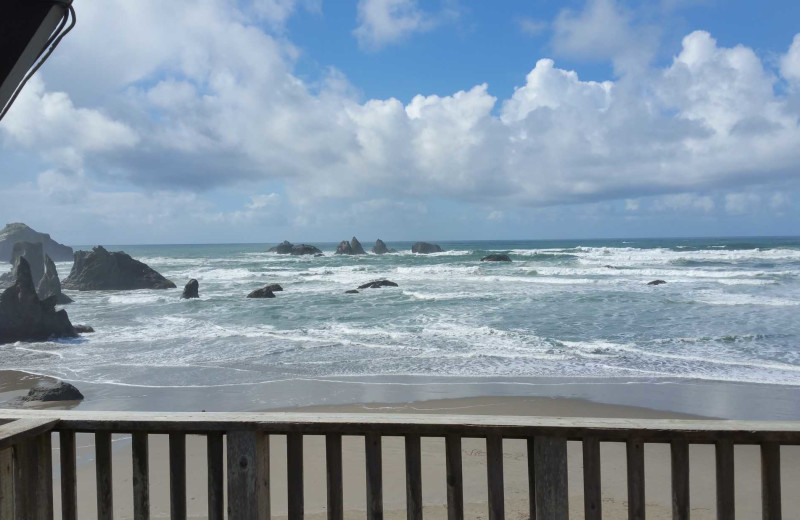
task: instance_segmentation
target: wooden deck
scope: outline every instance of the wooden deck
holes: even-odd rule
[[[150,434],[169,435],[170,517],[177,520],[187,519],[186,435],[203,435],[207,440],[208,488],[208,516],[210,520],[270,519],[270,483],[280,476],[269,474],[270,436],[286,436],[287,460],[288,518],[301,519],[304,515],[303,436],[325,435],[325,472],[327,480],[327,515],[330,520],[343,520],[342,436],[355,436],[364,438],[367,519],[383,519],[382,440],[384,436],[405,437],[406,504],[408,520],[422,520],[421,438],[444,437],[448,520],[464,518],[464,503],[461,441],[465,438],[485,438],[489,520],[504,519],[503,438],[527,440],[530,519],[559,520],[568,518],[567,440],[582,443],[585,519],[602,519],[600,445],[606,442],[626,443],[628,514],[630,520],[645,519],[645,443],[665,443],[670,446],[673,520],[690,519],[689,474],[689,444],[715,445],[716,465],[717,519],[734,520],[734,445],[760,445],[761,467],[762,519],[781,519],[781,445],[800,445],[800,422],[752,422],[709,420],[658,420],[464,416],[267,413],[152,413],[4,410],[0,411],[0,519],[53,519],[53,489],[52,432],[59,432],[62,519],[80,519],[79,509],[92,506],[77,503],[75,434],[87,433],[95,436],[98,519],[113,519],[111,434],[131,433],[133,513],[136,520],[150,519],[148,440]]]

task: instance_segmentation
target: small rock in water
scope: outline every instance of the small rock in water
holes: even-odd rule
[[[412,253],[423,254],[438,253],[443,251],[439,245],[425,242],[417,242],[412,245]]]
[[[277,284],[270,284],[264,287],[267,289],[274,292],[278,292],[283,291],[283,289],[281,285]]]
[[[481,261],[506,262],[510,262],[512,261],[508,255],[504,254],[491,254],[482,258]]]
[[[667,283],[666,281],[662,280],[658,279],[660,280],[654,280],[650,282],[647,283],[647,285],[653,286],[665,284]]]
[[[315,257],[323,257],[325,256],[324,253],[318,253],[313,256]]]
[[[65,401],[75,401],[84,399],[83,394],[74,386],[68,383],[61,381],[55,382],[44,382],[31,389],[26,396],[20,399],[25,402],[42,402]]]
[[[80,333],[94,333],[95,331],[92,326],[86,325],[74,325],[74,328],[75,332]]]
[[[358,290],[353,289],[345,291],[345,294],[358,294],[359,292]]]
[[[398,287],[397,283],[387,280],[376,280],[378,281],[373,281],[362,285],[357,288],[359,289],[373,288],[390,287]]]
[[[188,283],[186,284],[181,297],[182,299],[186,299],[199,298],[199,282],[195,279],[190,279]]]
[[[263,288],[255,290],[248,294],[247,298],[274,298],[276,297],[272,290],[267,287],[263,287]]]

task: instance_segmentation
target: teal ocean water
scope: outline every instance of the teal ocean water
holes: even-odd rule
[[[166,291],[68,292],[77,302],[66,307],[73,322],[93,325],[97,332],[78,339],[31,344],[19,343],[0,347],[0,367],[56,376],[80,383],[129,388],[219,388],[291,379],[321,380],[345,376],[520,377],[677,379],[800,385],[800,238],[743,238],[739,239],[697,239],[464,242],[439,242],[447,252],[431,255],[412,255],[409,243],[387,242],[401,253],[355,257],[333,256],[335,244],[316,244],[326,252],[324,257],[290,257],[265,252],[271,244],[211,245],[106,246],[112,250],[124,250],[173,280],[180,288]],[[274,300],[245,299],[248,292],[269,283],[280,283],[284,289]],[[382,277],[400,284],[398,288],[368,289],[352,296],[344,291]],[[201,299],[186,301],[178,297],[188,278],[199,279]],[[481,257],[492,252],[508,252],[512,263],[479,262]],[[63,280],[71,266],[65,263],[57,265]],[[654,287],[646,283],[661,278],[669,283]]]

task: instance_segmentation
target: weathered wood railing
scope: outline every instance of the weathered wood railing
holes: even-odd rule
[[[461,439],[485,438],[486,450],[489,520],[504,519],[503,439],[527,439],[530,519],[557,520],[568,518],[567,440],[582,442],[585,519],[601,519],[600,446],[602,442],[625,442],[627,449],[627,479],[629,519],[645,519],[644,443],[669,443],[671,451],[673,519],[689,519],[689,444],[712,444],[716,450],[717,519],[734,520],[734,444],[759,445],[761,450],[762,500],[763,519],[781,519],[780,445],[800,445],[800,423],[672,420],[650,420],[424,415],[249,413],[144,413],[0,410],[0,519],[51,519],[53,515],[51,432],[59,432],[62,519],[79,519],[78,504],[76,488],[76,432],[95,435],[98,519],[104,520],[113,518],[111,433],[132,433],[134,519],[143,520],[150,516],[148,452],[148,434],[169,434],[170,515],[174,520],[187,518],[186,467],[186,435],[207,436],[208,474],[208,519],[219,520],[225,517],[224,488],[227,477],[227,519],[265,519],[270,517],[269,435],[286,435],[287,445],[288,518],[297,519],[304,517],[303,435],[324,435],[326,440],[327,514],[330,520],[343,520],[343,479],[342,436],[363,436],[365,443],[368,520],[383,519],[382,438],[387,435],[405,437],[407,520],[422,520],[422,489],[421,438],[444,437],[445,447],[448,520],[461,520],[464,516]],[[223,449],[227,449],[227,469],[223,467]]]

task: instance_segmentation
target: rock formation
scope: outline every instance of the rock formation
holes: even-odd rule
[[[43,301],[39,299],[33,281],[29,264],[24,258],[20,257],[15,265],[15,283],[0,294],[0,344],[18,341],[37,341],[46,340],[52,337],[75,337],[77,333],[70,322],[66,310],[55,311],[57,297],[53,296]]]
[[[438,245],[425,242],[415,242],[412,247],[412,253],[424,254],[437,253],[442,252],[442,248]]]
[[[181,296],[182,299],[188,299],[199,298],[199,282],[195,279],[190,279],[185,286],[183,292]]]
[[[509,256],[505,254],[491,254],[482,258],[481,257],[481,261],[500,262],[512,262]]]
[[[358,289],[374,288],[391,287],[398,287],[397,283],[387,280],[378,280],[376,281],[369,282],[358,287]]]
[[[270,284],[265,286],[265,288],[271,291],[275,292],[279,292],[283,291],[283,289],[281,285],[277,284]]]
[[[655,286],[664,284],[668,283],[666,281],[662,280],[658,279],[660,280],[654,280],[650,282],[647,283],[647,285],[651,286]]]
[[[82,290],[123,290],[146,289],[161,289],[176,288],[175,284],[158,273],[143,263],[134,259],[123,252],[109,252],[101,246],[97,246],[90,251],[77,251],[74,256],[74,263],[70,274],[64,281],[62,286],[67,289]]]
[[[74,386],[68,383],[61,381],[43,381],[36,386],[30,389],[27,395],[19,399],[24,402],[43,402],[66,401],[75,401],[84,399],[83,394]]]
[[[270,290],[268,286],[253,291],[247,295],[247,298],[274,298],[276,297],[272,290]]]
[[[361,244],[355,236],[349,241],[341,241],[337,248],[336,254],[355,255],[361,255],[366,254]]]
[[[345,294],[358,294],[359,292],[358,290],[352,289],[351,290],[347,290],[346,289]]]
[[[92,326],[86,325],[79,325],[75,324],[74,327],[75,331],[80,334],[90,333],[94,333],[95,331]]]
[[[355,236],[351,238],[350,244],[353,256],[354,255],[361,255],[366,254],[366,253],[361,244]]]
[[[273,252],[279,254],[289,254],[294,256],[311,255],[315,255],[322,254],[322,251],[318,248],[314,246],[305,244],[293,244],[287,241],[283,241],[282,243],[269,249],[268,252]]]
[[[8,262],[13,263],[12,254],[14,245],[18,242],[38,242],[42,244],[44,253],[56,262],[69,261],[73,260],[73,252],[72,248],[58,243],[51,238],[49,234],[40,233],[22,223],[12,223],[6,225],[4,229],[0,231],[0,262]]]
[[[387,247],[385,243],[381,239],[377,239],[374,246],[372,250],[373,253],[379,255],[390,253],[397,253],[397,250]]]
[[[39,242],[19,242],[14,245],[12,253],[14,264],[19,257],[25,258],[31,268],[32,278],[40,300],[45,300],[52,296],[57,296],[56,304],[72,304],[73,300],[61,292],[61,285],[55,264],[50,257],[43,252],[43,245]],[[0,276],[0,287],[8,287],[14,283],[13,271]]]

